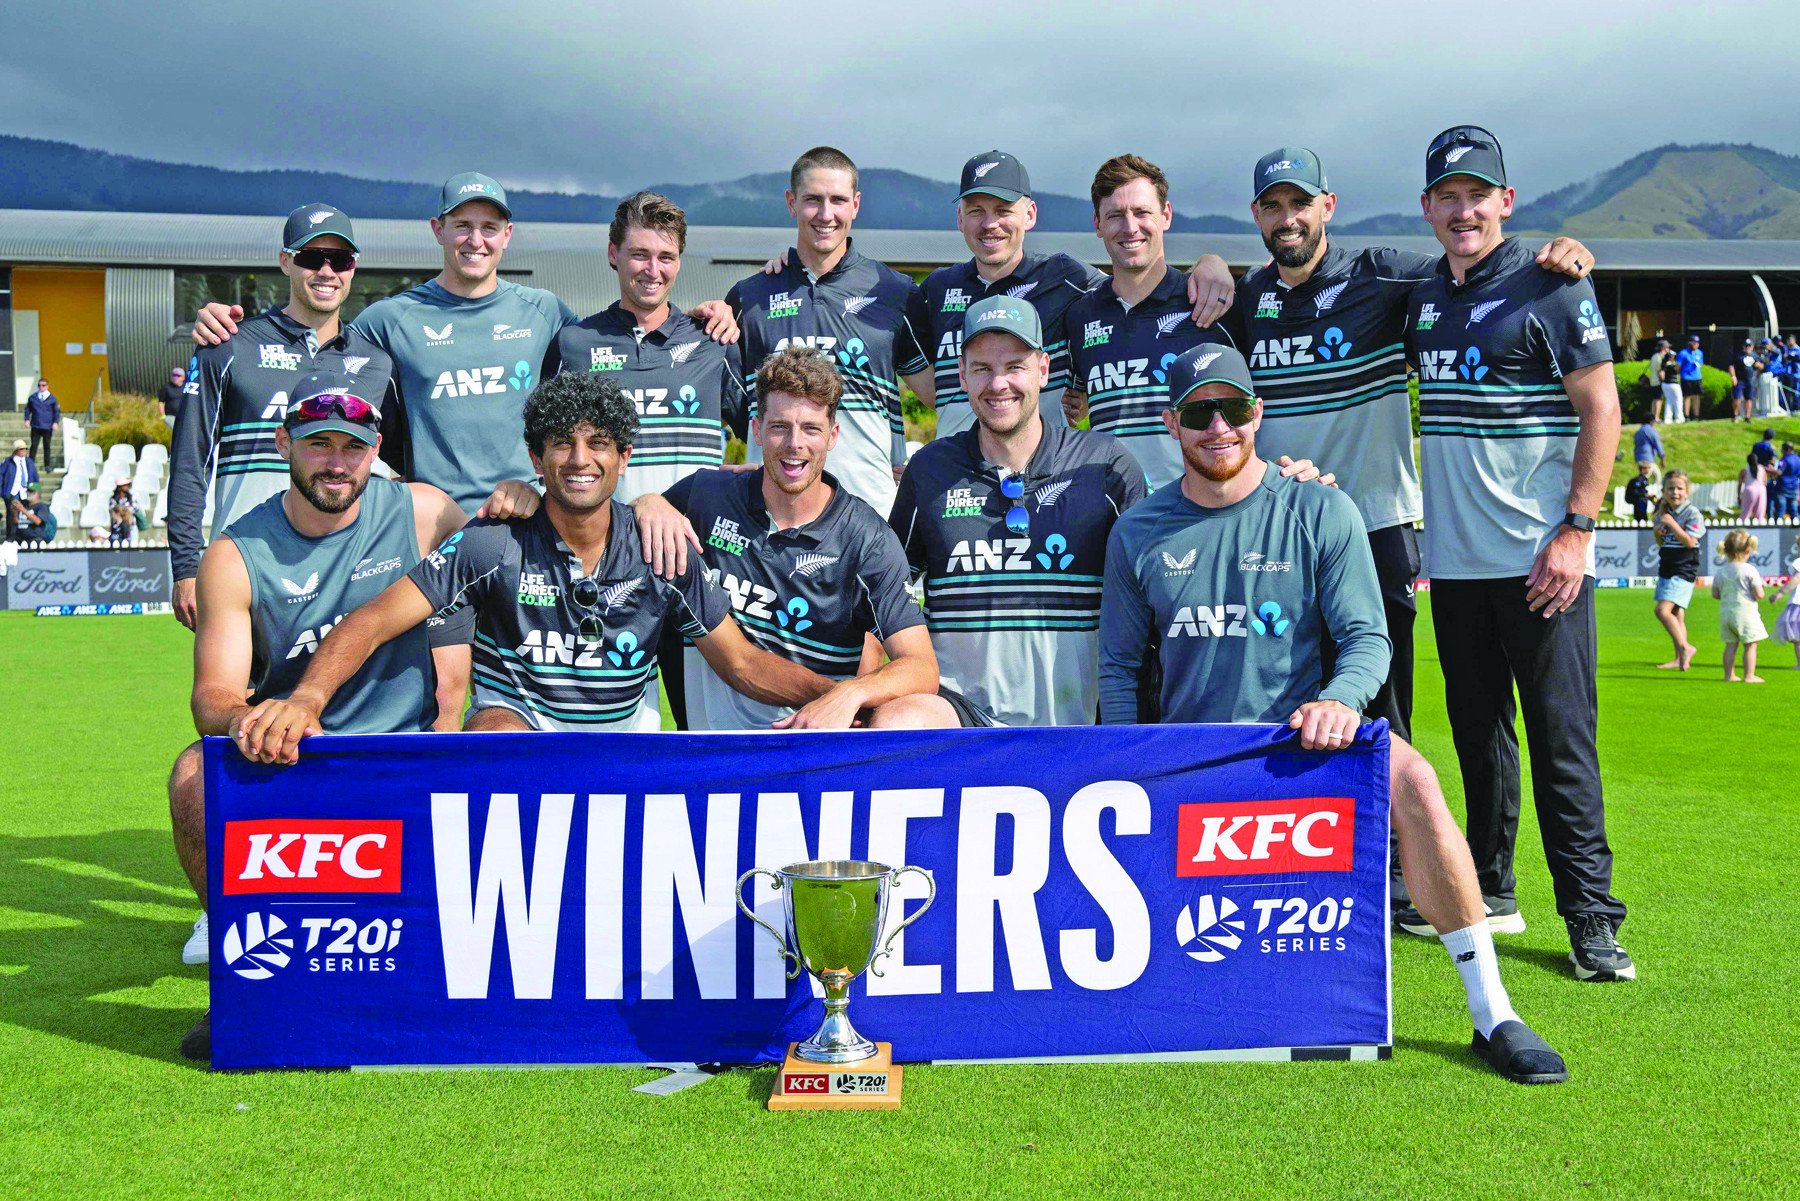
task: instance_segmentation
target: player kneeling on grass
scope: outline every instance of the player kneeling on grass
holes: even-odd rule
[[[420,562],[424,554],[463,525],[464,515],[448,495],[435,487],[369,478],[378,448],[380,414],[348,376],[323,372],[307,375],[293,391],[275,446],[289,464],[290,486],[232,522],[205,552],[198,566],[194,681],[191,704],[198,733],[241,738],[243,726],[270,701],[291,693],[331,625]],[[352,663],[330,702],[312,709],[302,729],[309,732],[382,733],[429,730],[437,717],[432,657],[423,630],[413,630]],[[207,895],[201,744],[195,742],[178,756],[169,784],[174,841],[181,864],[203,905]],[[208,960],[208,928],[203,913],[183,953],[184,963],[199,964]],[[183,1054],[202,1060],[210,1055],[209,1015],[182,1041]]]
[[[1297,487],[1254,453],[1261,412],[1244,359],[1233,349],[1203,344],[1183,353],[1170,368],[1171,404],[1164,421],[1181,448],[1185,474],[1121,516],[1108,540],[1102,601],[1100,675],[1102,722],[1130,723],[1154,717],[1140,711],[1139,678],[1149,647],[1157,643],[1161,669],[1160,721],[1187,723],[1286,722],[1307,750],[1337,750],[1353,741],[1362,710],[1387,674],[1390,647],[1374,564],[1356,504],[1337,489]],[[1568,1079],[1563,1059],[1516,1016],[1503,986],[1470,853],[1447,809],[1433,769],[1410,745],[1394,735],[1390,753],[1391,812],[1412,902],[1437,929],[1463,980],[1475,1029],[1472,1048],[1504,1077],[1520,1083],[1555,1083]],[[1244,614],[1242,636],[1209,636],[1198,611],[1228,605]],[[1331,680],[1323,680],[1319,645],[1327,632],[1339,646]]]
[[[766,704],[803,706],[830,692],[834,682],[751,645],[731,617],[725,593],[693,562],[671,582],[658,579],[646,564],[632,510],[611,499],[638,427],[636,410],[615,384],[591,375],[571,373],[541,383],[524,407],[525,438],[545,489],[542,508],[522,520],[478,518],[426,556],[417,567],[337,625],[321,645],[303,679],[288,698],[262,704],[243,721],[239,745],[246,757],[266,762],[294,762],[299,737],[317,727],[317,715],[367,656],[439,612],[464,603],[475,608],[474,702],[464,730],[656,730],[660,723],[653,697],[663,623],[676,620],[714,672],[740,691]]]

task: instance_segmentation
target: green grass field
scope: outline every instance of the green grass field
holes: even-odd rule
[[[1790,649],[1765,643],[1765,686],[1726,685],[1718,678],[1715,606],[1698,597],[1692,622],[1703,656],[1687,678],[1652,669],[1668,652],[1647,592],[1602,592],[1602,752],[1619,893],[1633,909],[1622,936],[1641,967],[1638,982],[1590,986],[1573,981],[1529,806],[1520,840],[1520,899],[1530,931],[1500,938],[1503,969],[1517,1008],[1568,1056],[1574,1079],[1558,1088],[1508,1086],[1471,1057],[1461,990],[1440,946],[1395,936],[1396,1056],[1388,1063],[909,1068],[904,1109],[893,1114],[767,1114],[773,1070],[735,1072],[668,1099],[628,1091],[654,1074],[622,1069],[214,1075],[179,1058],[176,1043],[206,1005],[205,969],[181,967],[178,951],[196,911],[169,847],[163,781],[172,756],[192,737],[186,705],[190,636],[170,618],[60,619],[0,613],[0,661],[30,701],[10,708],[0,820],[0,1195],[19,1196],[727,1195],[959,1198],[990,1194],[1369,1197],[1792,1196],[1800,1169],[1800,1043],[1794,1038],[1797,828],[1795,724],[1800,688]],[[1419,742],[1461,804],[1428,624],[1419,639]]]
[[[1686,470],[1696,483],[1735,481],[1751,449],[1765,428],[1776,429],[1775,446],[1778,454],[1783,440],[1800,444],[1800,418],[1791,417],[1776,419],[1757,419],[1745,425],[1725,418],[1656,426],[1665,447],[1666,468]],[[1636,473],[1633,441],[1639,422],[1627,420],[1621,430],[1620,449],[1608,488],[1622,485]]]

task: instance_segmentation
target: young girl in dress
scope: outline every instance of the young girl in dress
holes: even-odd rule
[[[1756,673],[1756,644],[1768,636],[1758,606],[1764,595],[1764,587],[1760,574],[1747,561],[1758,545],[1757,538],[1742,528],[1727,532],[1719,548],[1724,561],[1713,577],[1712,595],[1720,600],[1720,627],[1724,648],[1724,680],[1736,682],[1735,663],[1738,643],[1744,646],[1744,683],[1764,683]]]
[[[1778,619],[1774,631],[1776,641],[1793,645],[1795,652],[1796,670],[1800,670],[1800,557],[1790,564],[1790,578],[1788,584],[1773,598],[1776,603],[1787,602]]]

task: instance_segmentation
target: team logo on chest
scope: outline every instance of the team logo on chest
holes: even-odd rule
[[[259,368],[288,371],[300,370],[301,356],[279,344],[259,344]]]
[[[946,292],[939,312],[965,312],[970,298],[962,288],[950,288]]]
[[[1278,319],[1281,314],[1281,300],[1277,293],[1270,291],[1262,293],[1254,314],[1255,318],[1267,318]]]
[[[804,297],[792,296],[784,290],[770,296],[766,308],[766,321],[798,316]]]
[[[1315,298],[1315,310],[1316,314],[1322,314],[1331,309],[1348,286],[1349,281],[1347,280],[1320,291]]]

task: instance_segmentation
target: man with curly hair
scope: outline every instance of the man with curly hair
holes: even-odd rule
[[[729,600],[693,560],[672,580],[658,579],[647,565],[631,509],[612,498],[639,428],[636,410],[614,382],[571,372],[540,384],[524,408],[524,433],[533,466],[545,482],[543,506],[526,519],[477,519],[442,544],[409,573],[334,627],[290,696],[260,705],[240,721],[238,743],[246,757],[265,762],[294,762],[298,742],[343,683],[375,649],[441,611],[465,604],[475,609],[474,702],[464,730],[655,730],[656,710],[641,703],[657,676],[657,650],[665,622],[678,621],[713,671],[741,693],[768,704],[803,706],[830,691],[832,681],[750,644],[729,614]]]

